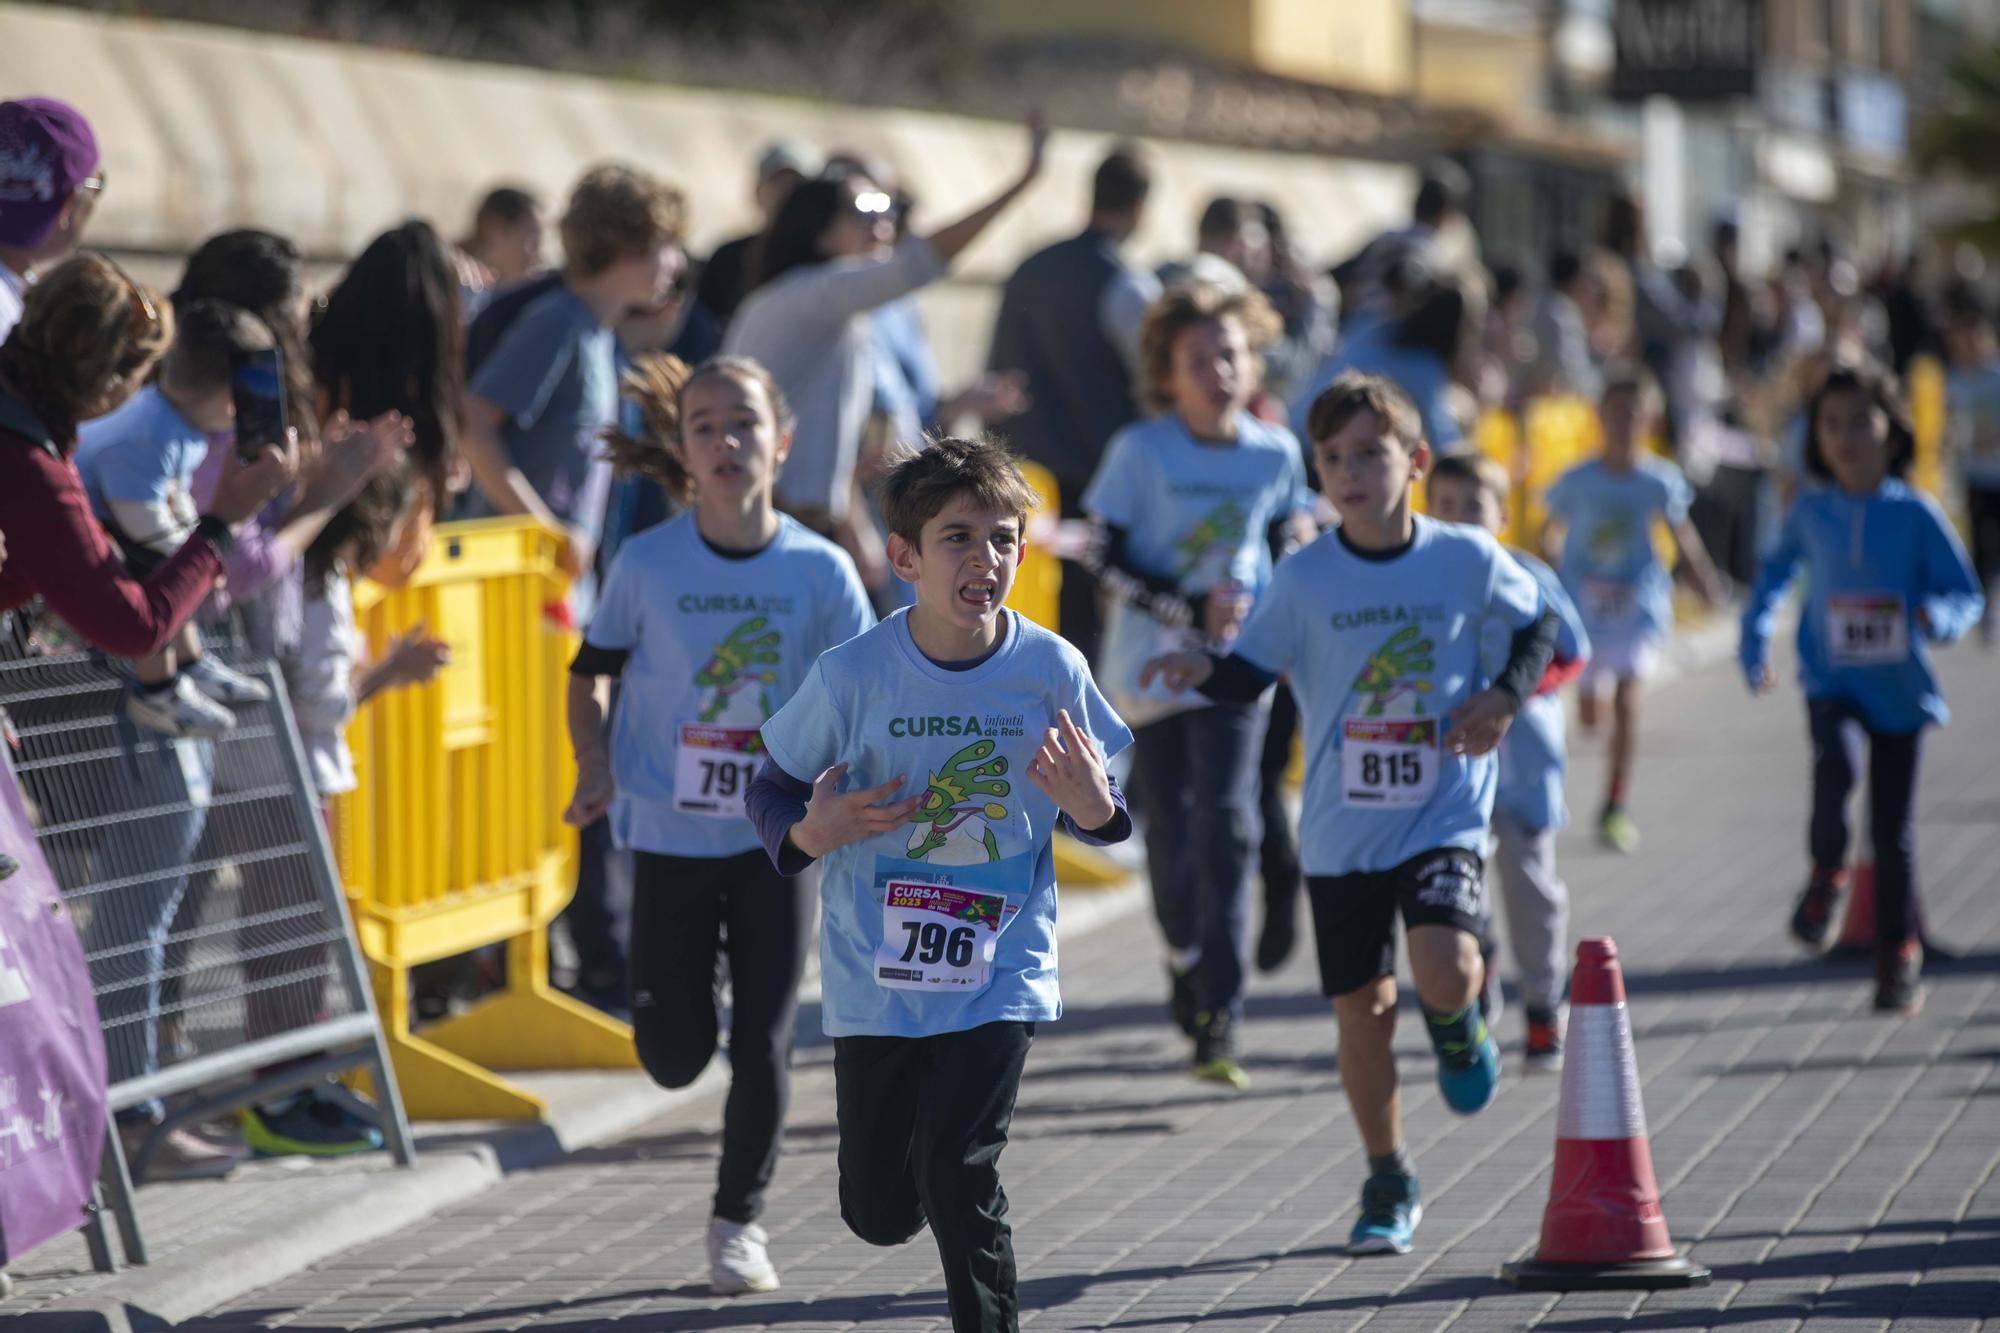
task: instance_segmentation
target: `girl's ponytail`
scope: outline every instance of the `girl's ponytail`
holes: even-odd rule
[[[682,399],[691,382],[706,375],[734,375],[761,386],[779,434],[788,433],[794,425],[789,405],[770,371],[752,358],[714,357],[694,367],[674,355],[656,353],[639,356],[623,378],[622,397],[639,408],[643,423],[642,438],[633,438],[617,425],[605,427],[600,436],[617,476],[645,476],[659,483],[674,500],[683,505],[693,502],[695,483],[682,455]]]
[[[636,439],[614,423],[600,434],[617,476],[645,476],[660,484],[671,498],[684,505],[693,500],[695,482],[680,454],[681,393],[694,373],[687,363],[675,356],[655,353],[639,356],[623,378],[622,397],[639,408],[644,428]]]

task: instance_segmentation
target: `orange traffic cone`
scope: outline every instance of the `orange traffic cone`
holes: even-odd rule
[[[1652,1168],[1636,1062],[1615,943],[1607,937],[1580,940],[1572,986],[1567,1055],[1563,1071],[1553,1177],[1535,1258],[1504,1265],[1501,1278],[1519,1289],[1542,1291],[1658,1289],[1705,1286],[1712,1280],[1710,1271],[1677,1255],[1665,1225]]]

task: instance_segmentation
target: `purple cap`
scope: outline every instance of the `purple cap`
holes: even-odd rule
[[[97,143],[88,121],[73,106],[57,100],[38,97],[0,103],[0,247],[23,250],[36,248],[46,239],[76,188],[96,170],[100,159]]]

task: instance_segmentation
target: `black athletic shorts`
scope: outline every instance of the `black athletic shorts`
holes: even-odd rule
[[[1323,995],[1333,997],[1351,993],[1395,972],[1396,918],[1399,911],[1406,928],[1427,925],[1451,926],[1483,939],[1488,915],[1482,857],[1468,850],[1447,847],[1422,853],[1387,871],[1307,877]]]

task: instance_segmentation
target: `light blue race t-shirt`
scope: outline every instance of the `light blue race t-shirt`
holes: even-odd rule
[[[1970,485],[1986,490],[2000,489],[2000,357],[1974,367],[1954,367],[1946,376],[1948,428],[1962,477]]]
[[[1306,769],[1299,836],[1305,873],[1326,876],[1390,870],[1422,852],[1456,846],[1483,855],[1496,780],[1496,758],[1453,756],[1440,746],[1447,716],[1489,681],[1481,662],[1481,640],[1488,620],[1513,631],[1534,623],[1544,603],[1534,578],[1485,531],[1417,517],[1410,549],[1389,559],[1369,559],[1348,549],[1336,529],[1282,561],[1234,647],[1237,654],[1268,673],[1286,672],[1299,703]]]
[[[776,537],[756,555],[729,559],[702,540],[690,511],[628,539],[620,546],[585,638],[593,647],[628,651],[610,744],[616,794],[609,815],[616,845],[671,856],[719,858],[744,853],[762,845],[743,808],[748,786],[764,759],[759,729],[795,692],[820,654],[867,630],[875,621],[857,573],[845,552],[784,516]]]
[[[1313,507],[1299,444],[1290,431],[1239,413],[1235,444],[1221,445],[1197,441],[1176,413],[1128,425],[1114,437],[1080,504],[1091,517],[1126,531],[1125,556],[1142,572],[1176,581],[1179,592],[1200,596],[1232,580],[1256,598],[1269,582],[1272,565],[1267,535],[1272,523]],[[1118,601],[1109,609],[1100,671],[1107,693],[1123,717],[1137,726],[1207,703],[1199,695],[1138,688],[1138,670],[1151,656],[1192,646],[1200,631],[1164,626],[1141,608]]]
[[[1614,472],[1595,459],[1566,472],[1548,491],[1545,500],[1549,513],[1567,525],[1561,559],[1561,577],[1592,639],[1621,642],[1635,636],[1662,637],[1671,631],[1673,617],[1670,572],[1662,565],[1653,542],[1653,524],[1659,518],[1676,525],[1686,518],[1694,493],[1678,467],[1662,458],[1641,454],[1629,472]]]
[[[1499,761],[1494,810],[1510,815],[1531,831],[1560,829],[1568,820],[1563,786],[1566,768],[1566,730],[1563,704],[1557,693],[1543,693],[1526,699],[1497,751]],[[1590,642],[1580,616],[1553,570],[1537,558],[1509,548],[1507,553],[1532,574],[1544,597],[1544,606],[1557,614],[1558,626],[1554,660],[1568,663],[1589,657]],[[1482,635],[1482,665],[1489,678],[1504,669],[1510,651],[1512,631],[1496,619],[1488,623]]]
[[[191,523],[193,510],[190,487],[195,472],[208,454],[208,437],[188,424],[155,385],[148,385],[111,413],[82,425],[73,460],[98,520],[115,525],[112,503],[141,504],[186,511]],[[141,542],[155,534],[127,533]],[[168,534],[176,545],[181,534]]]
[[[910,636],[907,611],[898,611],[868,632],[823,655],[797,693],[762,729],[769,757],[788,774],[807,783],[838,762],[848,764],[843,790],[871,787],[907,774],[899,799],[922,793],[925,801],[910,824],[830,853],[823,861],[821,943],[824,1030],[830,1035],[926,1036],[966,1030],[992,1021],[1052,1021],[1062,1013],[1057,978],[1056,887],[1051,840],[1060,812],[1026,775],[1030,760],[1063,708],[1109,759],[1131,744],[1129,730],[1099,693],[1080,654],[1065,641],[1006,610],[1004,640],[988,660],[961,672],[940,667],[921,653]]]

